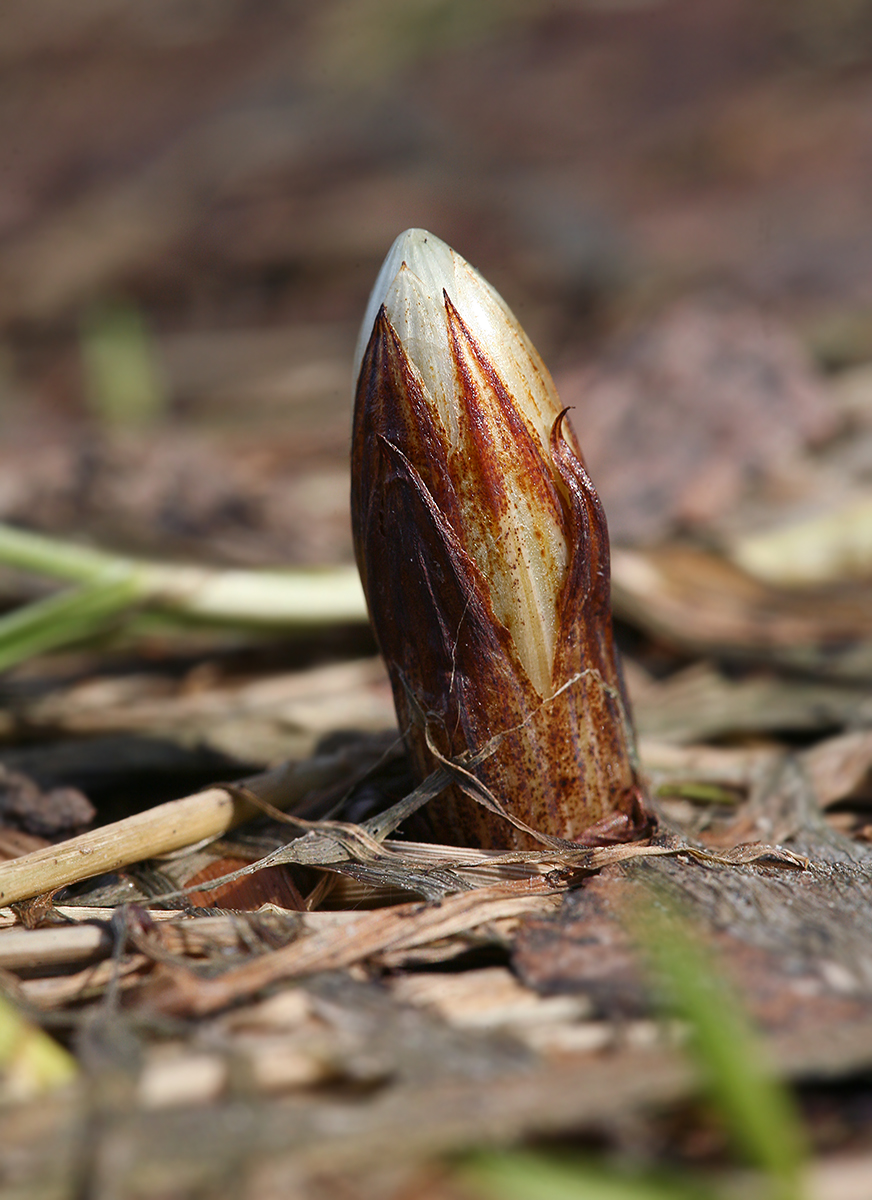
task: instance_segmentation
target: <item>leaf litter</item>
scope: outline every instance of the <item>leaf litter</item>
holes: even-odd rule
[[[551,988],[519,983],[528,1010],[520,1021],[486,1001],[505,968],[488,963],[511,961],[520,929],[550,921],[558,938],[568,897],[586,880],[664,858],[709,871],[807,874],[808,858],[772,839],[760,839],[758,825],[735,823],[735,806],[721,838],[712,828],[680,830],[663,804],[661,833],[649,842],[587,848],[545,837],[539,850],[502,852],[416,842],[403,835],[402,824],[456,778],[469,779],[464,763],[443,762],[418,788],[403,787],[402,759],[395,733],[354,738],[335,752],[208,790],[244,807],[249,822],[137,865],[135,850],[107,876],[16,904],[0,937],[0,963],[20,1004],[40,1022],[60,1021],[81,1040],[109,1037],[109,1060],[118,1028],[134,1029],[138,1050],[135,1097],[145,1110],[219,1104],[234,1091],[232,1060],[241,1054],[258,1095],[284,1094],[396,1068],[366,1066],[360,1043],[315,997],[324,980],[337,979],[392,996],[388,1025],[394,1030],[410,1007],[459,1031],[472,1004],[487,1012],[474,1028],[481,1053],[498,1075],[514,1072],[499,1058],[506,1036],[530,1069],[549,1071],[568,1054],[588,1070],[591,1054],[659,1053],[670,1039],[640,1015],[621,1035],[608,1006],[585,1000],[585,979],[579,978],[578,1003],[555,1020]],[[782,753],[776,748],[682,747],[650,742],[643,748],[667,794],[682,778],[720,780],[745,795],[759,795]],[[391,982],[446,969],[470,982],[467,1000],[440,1010],[428,986],[414,993]],[[844,776],[839,793],[855,791],[864,769],[864,744],[855,738],[830,749]],[[277,904],[275,883],[261,883],[278,871],[291,879],[297,900]],[[230,1027],[236,1022],[262,1022],[269,1031],[239,1037]],[[252,888],[244,904],[224,890],[246,885]],[[502,811],[496,800],[475,787],[473,797]],[[224,1021],[217,1043],[209,1030]],[[76,840],[87,851],[88,833]],[[783,825],[786,839],[797,829]]]
[[[268,817],[275,848],[247,865],[203,879],[202,861],[226,862],[234,844],[196,845],[160,860],[160,877],[168,887],[153,889],[134,904],[110,902],[124,888],[81,889],[73,904],[55,906],[49,893],[15,904],[15,916],[27,929],[0,933],[0,968],[30,970],[18,989],[25,1000],[47,1010],[120,990],[134,993],[147,1009],[187,1017],[220,1011],[281,982],[388,960],[395,970],[407,952],[450,957],[463,951],[477,935],[518,919],[556,913],[568,888],[601,869],[640,858],[670,856],[718,866],[760,863],[804,870],[808,860],[781,846],[752,843],[715,851],[674,836],[658,842],[585,847],[542,836],[542,850],[502,852],[408,842],[391,837],[405,820],[442,792],[464,767],[446,760],[422,784],[382,811],[358,823],[333,816],[312,820],[277,807],[257,791],[277,799],[274,773],[223,786],[227,793]],[[296,913],[267,903],[254,912],[192,920],[191,895],[204,895],[278,867],[303,868],[315,881]],[[346,886],[342,910],[317,911],[340,880]],[[52,978],[53,969],[109,957],[115,961]],[[498,802],[478,784],[471,794],[504,815]],[[396,897],[413,896],[424,899],[397,904]],[[78,850],[87,856],[87,835],[83,836]],[[195,875],[197,881],[172,888]],[[287,825],[297,834],[287,841]]]

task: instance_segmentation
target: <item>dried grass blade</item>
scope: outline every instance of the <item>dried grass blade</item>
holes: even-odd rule
[[[55,965],[104,958],[113,951],[113,937],[104,924],[75,924],[63,927],[31,930],[11,929],[0,932],[0,969],[13,970],[23,967],[49,968]]]

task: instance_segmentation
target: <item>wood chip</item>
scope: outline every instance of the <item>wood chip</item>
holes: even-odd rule
[[[408,974],[392,981],[391,990],[398,999],[410,1004],[429,1008],[454,1025],[472,1028],[489,1028],[570,1021],[589,1015],[591,1004],[584,996],[561,996],[545,997],[521,984],[506,967],[494,967],[467,971],[457,974]]]

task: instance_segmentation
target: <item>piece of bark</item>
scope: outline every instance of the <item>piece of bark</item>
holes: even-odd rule
[[[522,980],[547,992],[580,992],[590,996],[603,1012],[613,1016],[648,1003],[639,951],[630,936],[632,910],[660,894],[668,898],[715,943],[717,955],[757,1019],[770,1027],[818,1028],[872,1013],[872,850],[834,833],[824,822],[808,779],[795,760],[787,759],[760,785],[734,837],[756,832],[786,843],[811,859],[807,870],[791,871],[756,864],[732,867],[656,857],[611,867],[568,896],[558,917],[537,920],[523,929],[516,946],[515,962]]]
[[[204,890],[189,892],[188,900],[195,907],[235,909],[253,911],[265,904],[273,904],[289,910],[304,910],[305,902],[290,876],[288,868],[281,866],[265,869],[249,876],[213,887],[206,886],[213,880],[238,870],[247,865],[250,860],[230,856],[218,858],[185,881],[185,887],[189,888],[196,884],[204,884]]]
[[[755,670],[736,677],[708,661],[699,661],[662,681],[651,682],[631,693],[637,723],[643,737],[678,743],[689,743],[736,735],[828,732],[868,723],[872,718],[872,696],[866,683],[783,677],[769,670]]]
[[[846,799],[868,802],[872,797],[872,730],[857,730],[837,737],[821,741],[805,751],[802,757],[819,802],[824,807]]]
[[[182,1178],[201,1187],[233,1177],[242,1178],[266,1162],[292,1164],[298,1172],[370,1169],[390,1158],[406,1161],[531,1134],[602,1125],[622,1114],[651,1103],[667,1104],[692,1087],[692,1070],[672,1056],[630,1054],[621,1059],[535,1071],[528,1068],[483,1080],[468,1079],[426,1080],[399,1088],[382,1088],[366,1101],[305,1097],[266,1104],[241,1098],[201,1107],[176,1107],[149,1112],[118,1108],[97,1132],[97,1145],[113,1151],[99,1164],[101,1189],[157,1197]],[[14,1147],[19,1177],[32,1184],[72,1176],[87,1137],[87,1106],[71,1104],[21,1108],[6,1115],[0,1137],[0,1163]],[[44,1155],[46,1139],[52,1140],[53,1155]]]
[[[365,1104],[328,1091],[265,1105],[251,1099],[203,1097],[202,1105],[171,1105],[151,1113],[120,1107],[95,1136],[113,1153],[103,1181],[123,1190],[135,1180],[153,1196],[182,1170],[205,1185],[232,1169],[244,1174],[268,1163],[303,1176],[322,1170],[369,1170],[390,1153],[411,1160],[488,1142],[562,1131],[601,1131],[633,1111],[664,1107],[697,1087],[692,1070],[672,1052],[613,1044],[607,1058],[563,1049],[560,1065],[536,1066],[517,1051],[499,1056],[494,1043],[460,1065],[454,1056],[459,1042],[426,1040],[410,1058],[400,1046],[423,1035],[420,1020],[403,1020],[372,983],[360,993],[342,972],[308,982],[319,1017],[361,1047],[377,1034],[379,1053],[349,1055],[348,1066],[370,1090]],[[870,961],[869,855],[823,830],[806,780],[795,764],[787,761],[755,799],[751,819],[768,821],[816,860],[807,872],[760,867],[703,866],[689,861],[656,859],[612,869],[568,897],[559,915],[536,915],[519,946],[515,965],[544,991],[571,991],[626,1021],[628,998],[643,1015],[649,1000],[623,918],[627,906],[650,902],[651,890],[665,890],[712,932],[717,953],[766,1031],[766,1050],[780,1070],[793,1077],[825,1078],[863,1069],[872,1062],[872,981],[862,976]],[[75,1106],[66,1101],[47,1125],[44,1115],[17,1113],[0,1133],[0,1161],[14,1137],[19,1161],[38,1179],[35,1139],[51,1136],[60,1156],[70,1152]],[[363,957],[372,944],[361,945],[361,920],[391,946],[402,943],[394,913],[316,915],[342,932],[341,944]],[[437,907],[403,906],[428,916],[428,936],[456,927],[466,895]],[[222,1005],[288,973],[288,963],[246,982],[246,993],[233,986],[220,997]],[[209,986],[220,981],[201,981],[188,992],[188,1012],[205,984],[207,1007],[215,1005]],[[616,983],[623,988],[623,1009],[615,1005]],[[850,962],[860,986],[845,974]],[[594,980],[591,966],[607,965]],[[295,942],[279,955],[301,951]]]
[[[319,1172],[371,1172],[390,1162],[413,1162],[477,1147],[560,1133],[599,1135],[636,1113],[664,1109],[691,1096],[699,1085],[691,1065],[673,1052],[628,1047],[602,1057],[568,1056],[563,1062],[542,1067],[521,1066],[518,1058],[504,1057],[501,1068],[476,1078],[475,1071],[444,1075],[431,1058],[427,1069],[440,1075],[393,1086],[372,1082],[364,1103],[358,1090],[351,1097],[326,1091],[270,1102],[234,1094],[212,1103],[169,1106],[145,1113],[131,1102],[116,1104],[96,1123],[85,1096],[52,1098],[6,1111],[0,1131],[0,1164],[16,1162],[16,1180],[71,1200],[84,1146],[90,1150],[97,1180],[105,1194],[136,1194],[150,1200],[166,1194],[183,1177],[189,1187],[221,1187],[228,1177],[252,1185],[266,1170],[303,1188]],[[780,1074],[793,1079],[826,1079],[834,1073],[861,1071],[872,1064],[872,1021],[866,1020],[784,1034],[768,1041],[767,1050]],[[406,1036],[422,1027],[416,1020]]]
[[[396,719],[385,668],[380,659],[368,658],[320,665],[306,670],[276,673],[254,679],[222,679],[203,689],[195,680],[146,673],[90,677],[35,697],[25,696],[12,700],[9,736],[25,730],[67,734],[78,738],[116,738],[106,745],[106,754],[116,766],[157,771],[163,758],[172,770],[171,742],[182,744],[185,753],[177,753],[179,773],[203,774],[211,768],[213,779],[237,762],[272,766],[286,757],[303,758],[313,753],[319,740],[339,730],[381,731],[396,728]],[[86,742],[68,743],[65,752],[82,777],[100,776],[100,755],[89,765]],[[6,758],[15,766],[22,757],[29,765],[35,756],[29,750],[6,751]],[[137,735],[140,741],[122,740],[122,734]],[[124,764],[124,751],[135,760]]]

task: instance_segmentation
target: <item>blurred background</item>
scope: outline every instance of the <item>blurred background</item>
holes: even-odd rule
[[[504,293],[548,361],[574,418],[618,544],[657,544],[678,534],[733,546],[751,530],[864,504],[872,481],[872,237],[872,6],[865,0],[549,0],[326,0],[316,5],[280,0],[76,0],[6,0],[0,37],[0,519],[125,550],[248,565],[350,561],[347,491],[352,349],[361,312],[381,258],[399,230],[421,224],[450,242]]]
[[[859,1191],[810,1191],[822,1198],[872,1195],[870,1075],[872,750],[872,0],[114,0],[3,0],[0,44],[0,858],[13,858],[100,822],[313,752],[382,754],[396,739],[391,693],[351,575],[352,611],[330,618],[323,601],[352,559],[348,499],[353,347],[369,290],[391,241],[406,227],[425,226],[455,247],[505,296],[551,368],[606,508],[613,541],[612,592],[644,768],[667,827],[719,853],[750,842],[785,843],[844,873],[807,873],[803,904],[771,909],[749,903],[750,867],[730,886],[732,866],[688,899],[718,933],[718,949],[766,1036],[792,1029],[799,1051],[780,1059],[788,1073],[831,1081],[800,1096],[813,1150],[864,1153]],[[654,1044],[624,933],[611,931],[593,883],[568,899],[561,921],[510,947],[503,932],[460,968],[494,962],[527,998],[594,998],[567,1018],[568,1040],[529,1042],[538,1055],[594,1054],[614,1036],[635,1082],[637,1050]],[[337,566],[304,619],[206,621],[121,586],[112,562],[81,570],[68,542],[165,561],[241,568]],[[361,1113],[405,1060],[380,1056],[398,1028],[353,992],[330,1053],[297,1041],[318,1064],[276,1087],[338,1082]],[[726,1138],[683,1114],[663,1118],[657,1075],[648,1125],[625,1111],[589,1119],[592,1141],[630,1164],[722,1162]],[[486,1061],[438,1040],[408,1068],[412,1082]],[[132,867],[92,903],[167,894],[166,878]],[[177,859],[178,880],[204,882],[267,851],[241,836],[196,876]],[[740,1078],[733,1027],[714,1010],[706,1020],[727,1081]],[[401,760],[391,760],[359,804],[380,804],[409,788]],[[27,575],[10,525],[57,538]],[[83,1144],[116,1126],[71,1105],[88,1123],[52,1145]],[[93,1046],[119,1014],[115,973],[105,985]],[[443,1195],[436,1189],[342,1187],[317,1196]],[[253,910],[269,895],[209,891],[200,902]],[[780,1148],[751,1089],[746,1115],[759,1141]],[[457,1028],[500,1031],[516,1018],[466,1019],[459,990]],[[246,595],[255,610],[277,595],[257,574]],[[689,890],[703,874],[679,862],[672,879]],[[468,1101],[466,1113],[492,1137],[486,1105]],[[47,1126],[40,1118],[30,1143],[42,1164]],[[192,1147],[221,1143],[235,1116]],[[349,768],[320,797],[346,796]],[[430,1127],[428,1110],[410,1107],[417,1135]],[[361,903],[359,892],[335,892],[336,907]],[[411,982],[401,1003],[431,1003]],[[79,585],[54,593],[46,575]]]

